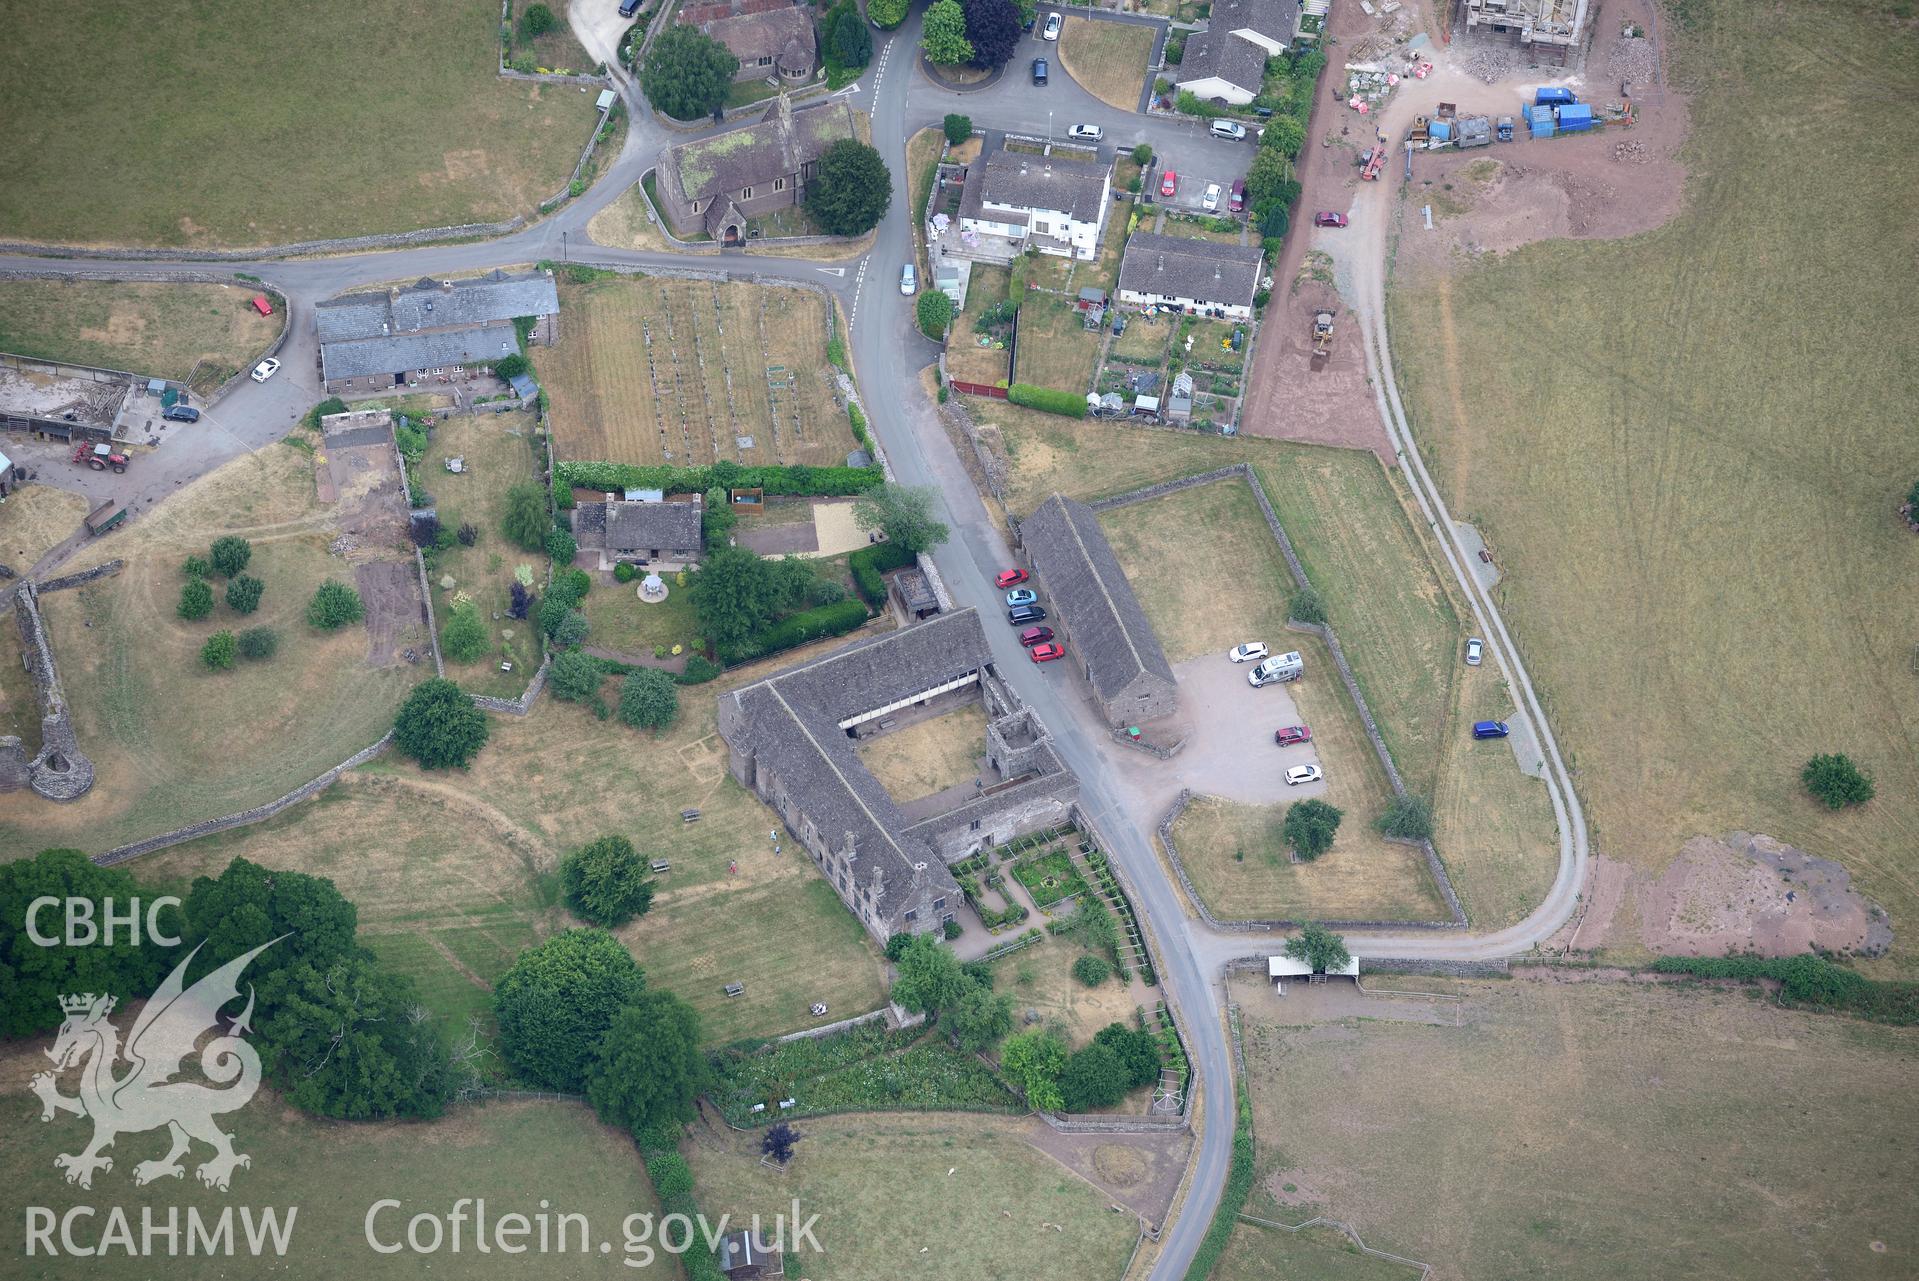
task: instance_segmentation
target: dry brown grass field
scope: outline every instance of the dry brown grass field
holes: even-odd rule
[[[1012,997],[1020,1018],[1029,1010],[1037,1011],[1043,1022],[1059,1031],[1072,1049],[1090,1043],[1097,1032],[1115,1021],[1134,1027],[1138,1007],[1128,984],[1111,975],[1097,987],[1088,987],[1071,974],[1072,963],[1089,951],[1075,941],[1052,937],[993,962],[995,992]],[[1010,870],[1001,872],[1010,879]]]
[[[279,333],[286,320],[283,310],[263,318],[248,304],[257,291],[239,285],[102,281],[0,280],[0,351],[121,370],[185,381],[203,360],[208,364],[195,385],[213,385],[256,360]]]
[[[846,415],[835,403],[831,368],[825,359],[827,301],[802,289],[631,277],[604,277],[586,283],[562,282],[562,339],[552,350],[535,354],[549,396],[556,458],[697,466],[725,458],[747,464],[842,465],[855,444]]]
[[[0,509],[0,559],[19,572],[24,572],[49,550],[78,529],[89,508],[88,501],[81,496],[40,484],[33,484],[7,497]]]
[[[986,716],[983,708],[969,705],[860,743],[858,751],[861,760],[896,801],[913,801],[978,777],[978,761],[986,752]]]
[[[1087,92],[1124,112],[1136,112],[1146,80],[1147,65],[1154,47],[1155,33],[1152,27],[1069,17],[1065,21],[1058,46],[1061,65]]]

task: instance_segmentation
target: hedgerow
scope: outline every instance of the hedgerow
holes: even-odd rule
[[[794,647],[822,637],[842,635],[864,625],[869,616],[866,607],[859,601],[843,600],[835,603],[796,613],[778,621],[736,645],[721,650],[721,658],[728,663],[739,663]]]
[[[1254,1140],[1250,1099],[1243,1081],[1236,1084],[1236,1123],[1228,1177],[1213,1219],[1185,1274],[1186,1281],[1205,1281],[1228,1244],[1239,1215],[1246,1203],[1253,1188],[1255,1171]]]
[[[1021,383],[1012,383],[1007,390],[1007,398],[1011,403],[1073,418],[1085,418],[1087,408],[1084,395]]]
[[[882,575],[886,572],[903,567],[914,562],[916,557],[898,544],[888,542],[869,545],[850,554],[848,562],[858,593],[870,608],[876,610],[883,606],[886,598],[886,588]]]
[[[1919,1024],[1919,983],[1873,980],[1812,953],[1778,959],[1754,956],[1708,957],[1669,956],[1657,958],[1651,967],[1655,972],[1689,974],[1697,977],[1749,980],[1768,979],[1780,982],[1780,1004],[1816,1011],[1849,1014],[1870,1021],[1899,1025]]]
[[[784,466],[743,467],[731,464],[717,475],[718,468],[627,464],[607,462],[568,461],[555,464],[554,477],[556,487],[575,487],[604,492],[617,492],[629,488],[650,488],[673,492],[703,492],[713,487],[760,488],[768,495],[806,497],[857,495],[884,482],[880,468]]]

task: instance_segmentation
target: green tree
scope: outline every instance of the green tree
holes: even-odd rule
[[[269,627],[255,627],[240,632],[237,637],[238,652],[242,658],[258,661],[271,658],[277,651],[279,640],[277,632]]]
[[[807,187],[806,207],[818,224],[829,234],[844,236],[862,235],[877,225],[889,207],[892,191],[891,175],[877,149],[852,139],[841,139],[830,145],[820,157],[816,178]]]
[[[486,716],[453,681],[433,677],[416,686],[398,712],[395,722],[395,746],[427,769],[466,766],[488,740],[490,730]]]
[[[529,369],[529,363],[523,354],[515,352],[499,359],[493,363],[494,374],[502,380],[509,380],[527,373]]]
[[[1044,1111],[1059,1111],[1065,1106],[1059,1080],[1067,1061],[1066,1047],[1057,1035],[1048,1030],[1035,1028],[1009,1037],[1001,1050],[1001,1067],[1006,1076],[1020,1088],[1030,1106]]]
[[[909,9],[909,0],[869,0],[867,14],[873,24],[884,30],[896,29],[903,21]]]
[[[1298,802],[1289,807],[1282,824],[1282,835],[1302,859],[1309,862],[1315,860],[1331,847],[1343,815],[1342,811],[1323,800],[1315,798]]]
[[[746,548],[722,547],[710,552],[690,583],[690,590],[703,635],[722,651],[748,637],[771,621],[780,601],[780,587],[764,560]]]
[[[1424,798],[1409,793],[1395,798],[1376,821],[1376,827],[1385,835],[1402,839],[1421,840],[1429,838],[1432,831],[1432,819],[1431,808]]]
[[[842,67],[850,70],[865,67],[871,59],[873,44],[866,22],[853,0],[842,0],[830,10],[825,23],[827,45],[833,56]]]
[[[1279,196],[1282,186],[1291,176],[1291,165],[1287,158],[1275,149],[1262,146],[1255,151],[1254,157],[1245,177],[1245,192],[1248,203],[1256,206]]]
[[[709,115],[723,106],[740,63],[724,45],[688,25],[671,25],[654,41],[640,74],[641,85],[653,107],[673,118],[686,121]]]
[[[1344,968],[1351,960],[1342,938],[1316,923],[1306,923],[1298,936],[1287,940],[1284,950],[1288,957],[1308,964],[1314,973],[1330,973]]]
[[[545,491],[534,481],[519,481],[510,486],[505,494],[505,509],[502,519],[502,531],[513,544],[527,551],[543,551],[551,523],[547,509]],[[674,31],[691,29],[675,27]]]
[[[253,1041],[267,1067],[264,1074],[296,1107],[320,1115],[353,1120],[438,1116],[453,1091],[454,1075],[446,1048],[427,1016],[409,979],[381,969],[370,955],[352,952],[320,968],[305,960],[284,968],[277,977],[275,1002],[258,1018],[258,1035]]]
[[[1081,955],[1075,960],[1071,968],[1074,979],[1088,987],[1096,987],[1106,982],[1111,973],[1111,966],[1105,959],[1089,952]]]
[[[967,37],[965,12],[957,0],[936,0],[924,13],[921,46],[930,61],[943,65],[955,65],[972,61],[973,45]]]
[[[947,1019],[952,1033],[963,1051],[977,1053],[991,1048],[1012,1030],[1014,1018],[1014,1004],[1011,996],[994,993],[989,986],[979,983],[968,983],[965,990],[955,1003]]]
[[[321,583],[310,600],[306,615],[309,624],[323,630],[336,630],[341,627],[359,621],[364,615],[362,600],[354,589],[330,577]]]
[[[176,613],[183,620],[194,621],[205,618],[213,610],[214,600],[212,589],[204,580],[196,578],[188,581],[182,587]]]
[[[555,697],[564,701],[590,703],[596,701],[605,673],[596,659],[577,649],[571,649],[555,657],[549,672],[547,687]]]
[[[635,728],[658,730],[670,726],[678,715],[677,687],[670,675],[658,669],[640,668],[628,674],[622,683],[618,714],[624,723]]]
[[[726,546],[737,519],[724,488],[716,486],[707,491],[702,506],[702,541],[704,548],[710,551]]]
[[[578,550],[577,542],[572,533],[566,529],[555,527],[547,533],[545,540],[545,548],[550,558],[558,565],[566,566],[571,564]]]
[[[1802,782],[1812,794],[1829,808],[1834,810],[1868,801],[1875,795],[1875,786],[1870,776],[1861,771],[1845,754],[1821,754],[1810,758],[1802,770]]]
[[[1286,203],[1277,199],[1272,199],[1255,206],[1253,210],[1257,230],[1264,241],[1276,244],[1284,238],[1290,225],[1290,213]]]
[[[1112,1048],[1096,1041],[1070,1055],[1061,1073],[1060,1088],[1065,1110],[1071,1112],[1092,1112],[1112,1107],[1125,1095],[1130,1079],[1126,1066]]]
[[[28,932],[30,906],[38,899],[51,898],[59,902],[38,912],[32,922],[41,936],[65,937],[64,905],[70,900],[89,900],[96,927],[104,923],[108,898],[122,912],[130,899],[149,893],[125,870],[99,867],[78,849],[45,849],[34,857],[0,863],[0,1035],[15,1037],[49,1031],[62,1022],[61,996],[83,992],[113,994],[125,1004],[151,992],[177,960],[173,949],[157,945],[143,929],[136,944],[125,929],[116,930],[110,947],[101,939],[89,946],[40,946]],[[163,907],[156,921],[161,936],[180,936],[183,920],[177,908]]]
[[[209,560],[214,572],[223,577],[231,578],[243,571],[250,562],[251,546],[247,539],[234,535],[226,535],[214,541],[210,549]]]
[[[930,487],[907,486],[889,482],[865,492],[854,503],[855,523],[863,530],[883,530],[889,540],[911,554],[927,551],[947,540],[949,528],[933,515],[936,494]]]
[[[898,974],[890,995],[893,1002],[910,1011],[935,1016],[956,1004],[969,985],[955,954],[931,935],[915,935],[906,945],[896,963]]]
[[[695,1099],[707,1080],[707,1062],[699,1047],[699,1019],[695,1009],[668,991],[647,991],[616,1013],[587,1072],[586,1096],[601,1119],[636,1134],[664,1124],[679,1125],[696,1119]]]
[[[1259,141],[1259,150],[1264,151],[1275,151],[1288,158],[1296,156],[1302,148],[1305,138],[1305,125],[1303,121],[1289,115],[1279,114],[1268,120]],[[1248,186],[1250,191],[1251,184],[1249,179]]]
[[[638,1001],[646,987],[642,971],[626,948],[603,929],[570,929],[522,952],[496,987],[493,1002],[502,1056],[517,1077],[536,1087],[569,1092],[582,1091],[598,1048],[618,1012]]]
[[[446,658],[459,663],[471,663],[490,651],[490,634],[476,607],[470,602],[463,602],[455,606],[448,614],[441,632],[441,648]]]
[[[1011,59],[1022,36],[1020,8],[1011,0],[964,0],[966,35],[973,47],[973,61],[976,66],[998,69]]]
[[[942,291],[929,289],[919,294],[916,303],[916,316],[920,329],[930,340],[943,341],[954,317],[954,308],[951,298]]]
[[[566,609],[553,629],[551,635],[557,645],[570,648],[582,645],[590,633],[590,623],[584,614],[576,609]]]
[[[552,10],[545,3],[534,3],[528,7],[522,18],[521,25],[523,37],[529,41],[552,30],[558,25],[556,17]]]
[[[943,132],[948,143],[955,146],[965,142],[972,134],[972,122],[969,115],[950,113],[943,118]]]
[[[1150,143],[1141,142],[1132,149],[1131,156],[1135,164],[1143,168],[1150,162],[1154,154]]]
[[[206,557],[196,555],[189,555],[182,561],[182,575],[188,578],[204,578],[213,574],[211,563]]]
[[[1096,1043],[1104,1045],[1116,1054],[1126,1069],[1129,1088],[1137,1088],[1159,1081],[1162,1068],[1162,1059],[1158,1043],[1152,1035],[1139,1028],[1130,1028],[1116,1021],[1101,1029],[1095,1036]]]
[[[264,591],[264,584],[261,579],[242,574],[229,580],[224,596],[228,607],[241,614],[250,614],[257,609]]]
[[[562,881],[570,908],[585,921],[607,928],[616,928],[649,911],[655,889],[647,864],[624,835],[603,836],[568,854],[561,864]]]
[[[234,859],[217,877],[196,877],[183,900],[186,945],[198,948],[193,973],[196,978],[261,945],[272,943],[246,977],[260,985],[263,1002],[270,1007],[277,998],[276,975],[304,963],[323,970],[356,953],[357,910],[328,878],[260,866],[242,857]]]
[[[1323,600],[1315,588],[1308,586],[1295,593],[1289,611],[1289,616],[1292,621],[1313,625],[1322,625],[1328,620]]]
[[[213,671],[223,671],[234,667],[237,656],[237,643],[234,633],[228,630],[221,630],[211,635],[200,650],[200,658],[204,666]]]

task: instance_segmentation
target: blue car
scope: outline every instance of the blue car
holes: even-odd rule
[[[1037,596],[1035,591],[1025,588],[1020,588],[1006,593],[1005,598],[1006,606],[1010,608],[1034,604],[1037,600]]]
[[[1488,739],[1503,738],[1509,735],[1509,726],[1504,722],[1488,720],[1477,722],[1473,725],[1472,734],[1475,739]]]

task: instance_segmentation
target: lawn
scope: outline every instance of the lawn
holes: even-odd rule
[[[44,554],[77,530],[89,509],[88,501],[79,495],[40,484],[33,484],[8,496],[0,507],[0,560],[18,572],[25,572]]]
[[[980,777],[980,761],[986,751],[986,718],[983,706],[970,704],[889,733],[860,740],[857,749],[860,760],[897,802],[909,802],[961,784],[969,784]]]
[[[423,484],[433,493],[444,529],[455,530],[470,522],[479,533],[473,547],[457,544],[440,551],[429,574],[437,620],[443,630],[460,596],[471,600],[489,631],[490,645],[478,659],[468,663],[448,662],[448,675],[475,693],[517,699],[541,662],[534,623],[509,618],[510,588],[516,569],[524,565],[532,573],[535,592],[545,583],[546,554],[525,552],[501,532],[507,489],[516,482],[536,479],[543,468],[543,451],[533,437],[533,414],[519,411],[508,415],[480,414],[448,417],[434,428],[420,469]],[[444,458],[463,457],[465,470],[457,475],[444,470]],[[514,664],[511,672],[500,670],[503,658]]]
[[[828,303],[815,293],[792,288],[613,276],[560,286],[566,320],[559,344],[536,354],[538,370],[550,398],[556,458],[697,466],[722,458],[749,464],[841,465],[855,444],[845,412],[836,403],[832,370],[825,358]]]
[[[957,319],[949,335],[945,359],[948,376],[959,381],[992,386],[1009,380],[1008,356],[1005,345],[1010,326],[998,326],[992,334],[982,335],[976,329],[976,321],[987,310],[1007,300],[1010,272],[1006,268],[973,264],[969,276],[966,307]],[[996,347],[979,345],[983,339],[1001,344]]]
[[[1109,359],[1116,357],[1133,364],[1156,368],[1164,364],[1178,323],[1161,315],[1128,315],[1126,331],[1112,340],[1108,350]]]
[[[134,21],[125,10],[87,5],[60,13],[61,21],[23,24],[9,48],[9,73],[0,77],[0,169],[10,176],[0,195],[0,233],[31,240],[176,246],[258,245],[496,220],[527,213],[562,187],[595,120],[591,98],[572,87],[513,82],[497,76],[499,6],[487,0],[371,0],[345,8],[291,4],[249,9],[241,21],[228,3],[180,0],[158,21]]]
[[[1842,146],[1826,145],[1828,122],[1848,118],[1846,91],[1833,66],[1885,68],[1890,93],[1919,89],[1919,35],[1881,8],[1857,4],[1762,13],[1726,0],[1694,0],[1667,29],[1693,118],[1688,209],[1666,227],[1621,243],[1546,243],[1480,262],[1451,280],[1393,292],[1391,320],[1418,433],[1456,516],[1478,523],[1501,556],[1503,605],[1575,769],[1600,849],[1657,872],[1692,835],[1757,830],[1845,864],[1862,890],[1908,927],[1919,910],[1919,757],[1911,745],[1919,698],[1914,672],[1919,544],[1893,514],[1919,470],[1909,411],[1919,394],[1919,336],[1909,324],[1911,273],[1887,266],[1911,259],[1905,138],[1883,120],[1859,120]],[[1797,783],[1806,756],[1845,751],[1876,777],[1878,799],[1839,815],[1813,804]],[[1919,974],[1912,929],[1901,928],[1883,973]],[[1516,348],[1561,349],[1575,334],[1588,337],[1570,359],[1512,361]],[[1817,353],[1781,364],[1775,352]],[[1821,264],[1810,288],[1802,263]],[[1812,65],[1793,52],[1820,49]]]
[[[394,547],[383,551],[365,534],[351,561],[331,552],[339,512],[317,502],[312,453],[279,443],[226,464],[111,536],[90,544],[67,567],[76,570],[117,557],[127,562],[120,575],[42,598],[80,745],[96,766],[96,785],[81,801],[53,806],[24,791],[0,796],[0,850],[14,855],[57,844],[94,851],[275,799],[381,737],[422,668],[410,665],[369,667],[369,631],[361,625],[326,634],[307,626],[303,614],[314,587],[327,576],[350,582],[371,555],[398,567],[403,531],[393,529]],[[176,617],[184,556],[204,553],[213,539],[230,531],[250,538],[255,549],[247,572],[266,584],[257,613],[242,617],[221,603],[204,621],[186,622]],[[202,669],[197,653],[214,630],[269,626],[281,637],[277,657],[215,674]],[[400,624],[398,634],[407,643],[424,644],[424,629]]]
[[[0,350],[42,359],[117,369],[183,382],[193,375],[195,388],[212,389],[236,371],[253,363],[278,335],[286,321],[283,310],[263,318],[249,304],[257,292],[232,285],[38,280],[0,281]]]
[[[1092,385],[1102,334],[1085,328],[1080,313],[1069,300],[1042,293],[1029,293],[1021,305],[1018,321],[1018,336],[1013,381],[1083,395]]]
[[[1099,1030],[1116,1021],[1134,1027],[1137,1008],[1128,983],[1112,976],[1097,987],[1088,987],[1070,974],[1073,963],[1090,952],[1077,942],[1059,937],[1051,937],[992,962],[996,993],[1013,997],[1018,1016],[1023,1019],[1027,1011],[1037,1011],[1043,1022],[1059,1031],[1072,1049],[1088,1044]]]
[[[1250,486],[1237,476],[1102,513],[1100,523],[1172,664],[1206,654],[1220,654],[1249,639],[1264,639],[1278,651],[1293,647],[1293,638],[1284,632],[1293,588],[1289,571],[1267,529]],[[1208,567],[1217,566],[1223,557],[1231,559],[1235,590],[1224,591]]]
[[[1265,982],[1237,980],[1230,993],[1241,1006],[1261,1174],[1249,1210],[1296,1223],[1318,1212],[1351,1223],[1373,1247],[1421,1260],[1452,1277],[1707,1278],[1893,1277],[1907,1275],[1919,1234],[1909,1203],[1919,1163],[1913,1146],[1890,1139],[1919,1123],[1910,1085],[1919,1032],[1778,1010],[1747,989],[1530,981],[1463,984],[1459,1008],[1378,999],[1374,1015],[1310,1023],[1316,996],[1275,997]],[[1401,1021],[1425,1007],[1438,1022]]]
[[[701,633],[690,590],[679,584],[676,574],[663,576],[669,592],[665,601],[645,604],[639,597],[639,583],[596,583],[581,606],[590,626],[587,645],[630,656],[627,662],[653,655],[657,647],[669,652],[677,644],[690,654],[693,642]]]
[[[823,1281],[897,1277],[932,1268],[938,1275],[978,1279],[1063,1275],[1090,1278],[1118,1278],[1138,1236],[1136,1220],[1108,1209],[1110,1198],[1025,1142],[1021,1122],[968,1115],[936,1114],[906,1117],[860,1115],[809,1119],[791,1167],[784,1172],[762,1165],[756,1136],[702,1126],[685,1150],[695,1173],[697,1201],[711,1219],[726,1213],[741,1221],[757,1213],[767,1225],[797,1197],[805,1213],[820,1216],[815,1232],[824,1254],[802,1254],[802,1270],[787,1275]]]
[[[252,1164],[235,1172],[230,1194],[203,1188],[192,1174],[137,1187],[131,1166],[166,1151],[164,1132],[123,1133],[114,1149],[114,1169],[98,1176],[91,1194],[66,1184],[52,1160],[59,1151],[76,1151],[91,1127],[79,1118],[19,1126],[0,1159],[10,1200],[59,1213],[107,1199],[133,1223],[136,1252],[144,1209],[163,1230],[171,1213],[180,1214],[179,1259],[162,1262],[109,1246],[85,1270],[111,1280],[189,1275],[195,1264],[185,1258],[189,1207],[210,1224],[232,1207],[274,1208],[293,1225],[283,1260],[266,1255],[274,1269],[317,1281],[415,1277],[432,1265],[413,1252],[378,1254],[368,1245],[366,1217],[376,1201],[392,1198],[404,1205],[379,1211],[373,1227],[382,1246],[405,1240],[408,1218],[424,1212],[442,1220],[461,1198],[485,1198],[489,1223],[517,1211],[535,1222],[545,1202],[557,1238],[560,1213],[585,1215],[589,1230],[583,1251],[579,1226],[569,1219],[568,1250],[506,1255],[476,1251],[470,1206],[459,1255],[452,1255],[450,1236],[437,1257],[463,1276],[514,1278],[635,1277],[664,1281],[684,1274],[663,1256],[646,1270],[623,1266],[624,1220],[631,1214],[659,1214],[659,1202],[626,1134],[598,1122],[584,1105],[564,1102],[502,1102],[459,1107],[436,1121],[420,1123],[347,1123],[308,1118],[264,1090],[249,1106],[219,1121]],[[27,1077],[46,1066],[38,1039],[13,1046],[0,1061],[7,1108],[22,1117],[38,1117],[39,1105],[26,1090]],[[10,1214],[0,1234],[0,1250],[19,1264],[25,1253],[22,1216]],[[98,1241],[107,1224],[105,1207],[76,1219],[76,1241]],[[15,1276],[71,1276],[74,1264],[27,1262]],[[150,1248],[162,1260],[167,1238],[161,1235]],[[247,1255],[235,1213],[236,1252]],[[600,1241],[611,1242],[611,1254],[599,1253]],[[191,1162],[208,1151],[197,1143]]]
[[[1125,112],[1136,112],[1146,81],[1146,74],[1157,31],[1156,27],[1068,16],[1065,21],[1058,47],[1059,62],[1080,86],[1105,103]]]
[[[1248,242],[1237,224],[1227,231],[1215,227],[1215,222],[1223,224],[1234,221],[1230,219],[1170,213],[1165,214],[1159,233],[1170,237],[1190,239],[1237,246]]]

